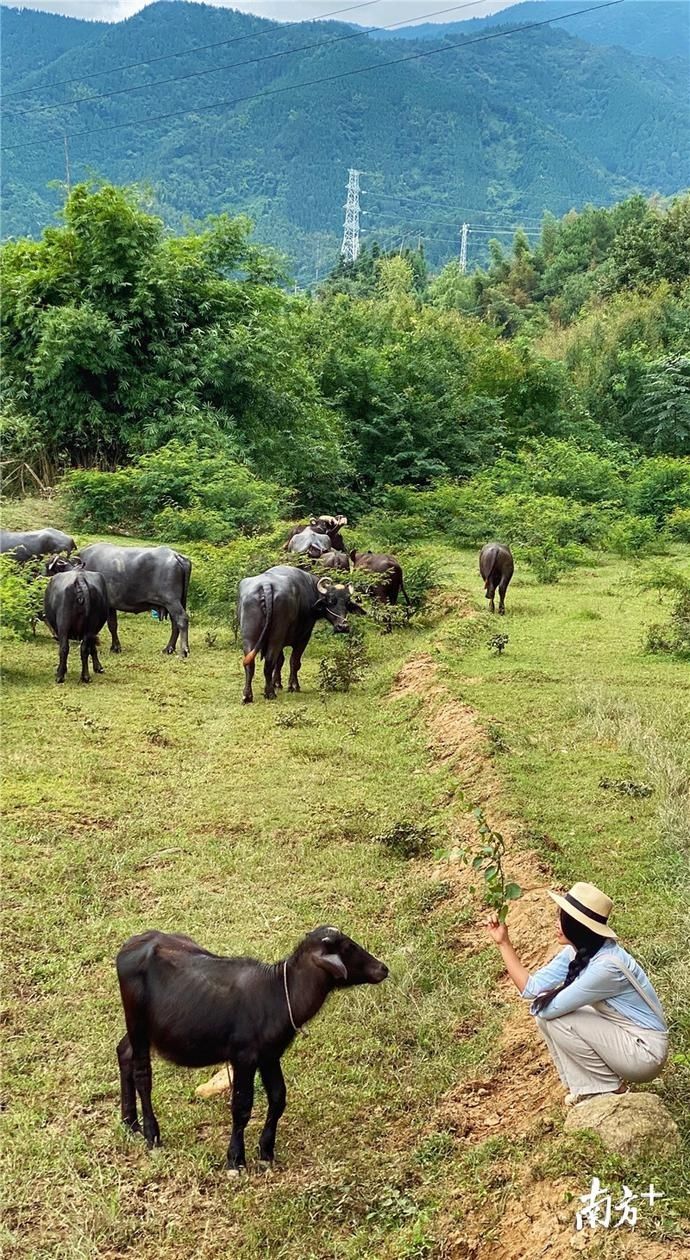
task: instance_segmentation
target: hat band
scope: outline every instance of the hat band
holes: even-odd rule
[[[604,916],[594,911],[587,906],[580,902],[569,893],[565,893],[565,900],[581,913],[604,925],[607,925],[608,916]]]

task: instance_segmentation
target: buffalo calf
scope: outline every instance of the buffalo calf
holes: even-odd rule
[[[59,660],[56,676],[57,683],[63,683],[66,675],[70,640],[79,641],[81,645],[81,682],[90,683],[88,660],[90,654],[96,674],[104,672],[97,655],[97,635],[106,622],[109,610],[106,583],[100,574],[71,569],[64,572],[57,571],[50,579],[44,594],[44,618],[59,643]]]
[[[233,1069],[232,1133],[227,1155],[228,1168],[238,1170],[246,1165],[244,1133],[252,1112],[256,1072],[260,1074],[268,1100],[268,1113],[259,1141],[260,1160],[273,1162],[277,1124],[286,1107],[286,1091],[280,1061],[298,1031],[317,1014],[332,990],[382,982],[389,972],[386,966],[335,927],[322,926],[306,935],[289,956],[269,965],[248,957],[223,957],[211,953],[186,936],[152,931],[130,938],[119,952],[116,963],[127,1033],[116,1047],[120,1071],[122,1122],[132,1132],[140,1131],[136,1096],[140,1103],[144,1136],[149,1147],[160,1145],[160,1128],[152,1106],[151,1050],[179,1066],[202,1068],[226,1061]]]

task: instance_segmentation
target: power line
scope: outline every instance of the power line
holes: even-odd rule
[[[420,219],[413,218],[405,214],[397,215],[387,212],[381,212],[376,215],[377,218],[387,217],[395,219],[399,223],[406,223],[420,224],[424,226],[438,226],[452,228],[456,227],[457,218],[462,217],[458,215],[455,222],[446,220]],[[541,229],[535,227],[526,229],[527,231],[536,232]],[[491,215],[490,212],[484,214],[484,218],[490,219]],[[364,210],[363,214],[370,216],[373,212]],[[481,229],[485,224],[480,224],[478,229],[472,228],[472,231]],[[523,220],[517,221],[517,226],[522,226]]]
[[[412,194],[385,194],[370,189],[364,190],[369,198],[398,202],[415,200]],[[471,215],[479,214],[484,217],[502,214],[520,214],[519,211],[502,210],[498,208],[494,209],[485,209],[472,208],[461,206],[462,213]],[[456,212],[456,206],[447,202],[431,202],[425,196],[423,206],[417,199],[414,208],[420,208],[431,207]],[[541,223],[542,216],[521,216],[532,221]],[[549,213],[545,209],[544,213]]]
[[[337,81],[394,65],[415,61],[441,53],[464,49],[477,43],[525,32],[576,16],[619,5],[624,0],[606,0],[602,3],[552,18],[506,30],[502,28],[463,42],[448,42],[442,46],[335,74],[246,95],[187,110],[175,110],[148,118],[112,124],[98,128],[90,128],[77,132],[69,133],[68,139],[102,134],[118,129],[149,125],[175,117],[194,115],[258,99],[263,99],[295,90]],[[0,152],[17,151],[27,148],[41,147],[55,142],[53,138],[2,147]]]
[[[109,74],[113,74],[147,65],[151,65],[163,61],[245,41],[280,32],[306,23],[302,20],[285,23],[275,23],[258,31],[159,56],[124,65],[73,77],[51,83],[4,93],[4,96],[18,96],[37,91],[41,91]],[[316,22],[348,12],[378,4],[382,0],[365,0],[362,2],[319,15],[310,21]]]
[[[368,36],[374,30],[389,30],[395,27],[407,25],[410,20],[415,21],[423,17],[432,17],[476,6],[484,0],[466,0],[463,3],[409,19],[405,19],[379,27],[369,27],[328,39],[318,41],[288,49],[283,49],[261,56],[170,77],[165,80],[159,80],[121,88],[71,100],[45,104],[18,111],[8,117],[22,118],[41,112],[87,104],[121,95],[128,95],[133,92],[150,90],[176,82],[181,82],[211,74],[257,64],[276,59]]]

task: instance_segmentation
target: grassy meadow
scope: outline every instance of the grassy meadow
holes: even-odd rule
[[[690,1164],[687,928],[690,675],[687,663],[642,652],[643,629],[661,616],[654,594],[641,590],[639,566],[603,555],[549,587],[519,569],[508,594],[506,619],[489,618],[473,554],[435,545],[445,594],[419,622],[388,635],[366,626],[367,670],[348,694],[324,694],[318,687],[318,662],[333,650],[330,629],[320,625],[305,656],[301,695],[241,706],[242,665],[229,625],[192,620],[190,660],[162,656],[168,630],[146,617],[120,617],[121,657],[102,652],[106,673],[82,688],[74,647],[65,686],[54,685],[57,650],[42,626],[33,641],[8,643],[4,652],[5,1248],[22,1260],[210,1260],[231,1255],[246,1260],[414,1260],[537,1254],[507,1247],[517,1202],[556,1190],[560,1207],[551,1256],[567,1255],[575,1218],[571,1198],[587,1191],[591,1176],[644,1189],[652,1179],[666,1197],[641,1217],[637,1256],[671,1254],[689,1214],[682,1192]],[[457,897],[449,859],[463,791],[470,801],[478,783],[430,747],[423,677],[414,694],[395,695],[396,677],[415,658],[427,663],[444,696],[473,710],[482,732],[482,759],[515,826],[515,847],[538,855],[545,884],[591,878],[613,895],[620,937],[650,970],[672,1018],[675,1060],[655,1086],[685,1129],[681,1155],[624,1164],[588,1141],[563,1137],[561,1105],[551,1106],[525,1133],[512,1133],[509,1113],[479,1141],[466,1139],[452,1117],[457,1086],[492,1075],[500,1036],[515,1007],[490,946],[457,944],[482,911],[477,896]],[[337,994],[284,1058],[289,1106],[279,1128],[275,1174],[260,1175],[253,1155],[264,1105],[260,1084],[248,1137],[249,1176],[235,1184],[223,1172],[230,1120],[225,1100],[195,1100],[194,1088],[208,1076],[154,1062],[154,1100],[165,1145],[152,1155],[119,1130],[116,1044],[123,1030],[113,958],[126,936],[151,927],[187,932],[212,950],[278,959],[312,926],[333,921],[389,963],[391,978],[381,987]],[[690,548],[663,561],[690,573]],[[400,836],[417,839],[418,856],[403,856]],[[509,637],[500,656],[488,646],[498,630]]]

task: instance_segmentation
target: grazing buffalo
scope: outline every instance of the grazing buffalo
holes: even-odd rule
[[[121,649],[117,627],[117,612],[144,613],[157,610],[160,617],[169,615],[172,625],[170,639],[163,652],[173,654],[179,639],[179,652],[182,657],[189,655],[187,601],[192,561],[168,547],[125,547],[97,542],[81,550],[80,557],[85,570],[102,574],[106,580],[109,604],[108,625],[111,635],[111,651],[119,653]]]
[[[380,580],[368,587],[368,593],[381,602],[396,605],[400,591],[409,607],[410,601],[403,584],[403,572],[399,563],[390,555],[373,553],[369,551],[362,553],[351,551],[350,556],[353,566],[378,576]]]
[[[317,562],[321,567],[350,572],[350,559],[346,552],[343,552],[332,549],[322,554],[318,557]]]
[[[66,571],[56,571],[47,585],[44,596],[44,619],[52,631],[59,644],[59,660],[56,676],[57,683],[63,683],[66,675],[70,640],[79,641],[81,645],[81,682],[89,683],[88,657],[92,656],[93,668],[96,673],[104,672],[97,654],[97,635],[105,623],[108,615],[108,597],[105,579],[98,573],[88,573],[80,569],[70,569]]]
[[[336,584],[326,575],[318,580],[305,570],[291,566],[276,566],[257,576],[243,579],[239,585],[237,615],[244,651],[245,682],[242,703],[251,703],[253,699],[252,684],[257,654],[264,658],[265,694],[267,699],[276,699],[276,688],[282,688],[281,672],[284,661],[284,648],[292,647],[288,691],[300,691],[298,676],[303,654],[310,640],[316,621],[321,618],[328,620],[337,634],[349,632],[348,613],[364,613],[363,609],[352,600],[353,590],[352,585]]]
[[[202,1068],[224,1061],[232,1066],[232,1134],[226,1157],[229,1169],[235,1173],[246,1166],[244,1133],[252,1112],[256,1072],[260,1074],[268,1100],[268,1113],[259,1141],[259,1159],[267,1165],[273,1163],[277,1124],[286,1107],[286,1091],[280,1060],[298,1032],[318,1013],[332,991],[385,981],[388,967],[335,927],[322,926],[307,934],[289,955],[272,964],[247,957],[225,957],[213,954],[185,935],[151,931],[129,938],[117,955],[116,964],[127,1033],[116,1047],[120,1072],[122,1121],[129,1132],[143,1132],[148,1147],[160,1146],[160,1130],[152,1104],[152,1050],[179,1066]],[[353,1020],[353,1033],[361,1018],[358,1013]],[[136,1104],[141,1106],[141,1126]]]
[[[346,551],[345,544],[340,531],[343,526],[347,524],[347,517],[343,515],[336,516],[328,515],[323,515],[318,517],[313,517],[308,523],[300,524],[294,527],[285,546],[285,550],[290,550],[290,541],[298,534],[308,529],[313,529],[316,533],[329,535],[329,546],[338,551]]]
[[[64,551],[69,554],[73,551],[76,545],[73,538],[60,530],[49,528],[26,532],[0,531],[0,553],[12,552],[17,560],[21,562]]]
[[[318,532],[310,527],[306,527],[291,537],[287,544],[287,551],[315,561],[333,548],[328,534]]]
[[[490,609],[493,614],[495,610],[494,594],[498,588],[499,593],[499,614],[504,615],[505,611],[505,595],[514,572],[514,561],[510,548],[502,544],[491,542],[482,548],[479,558],[479,570],[485,586],[485,596],[490,602]]]

